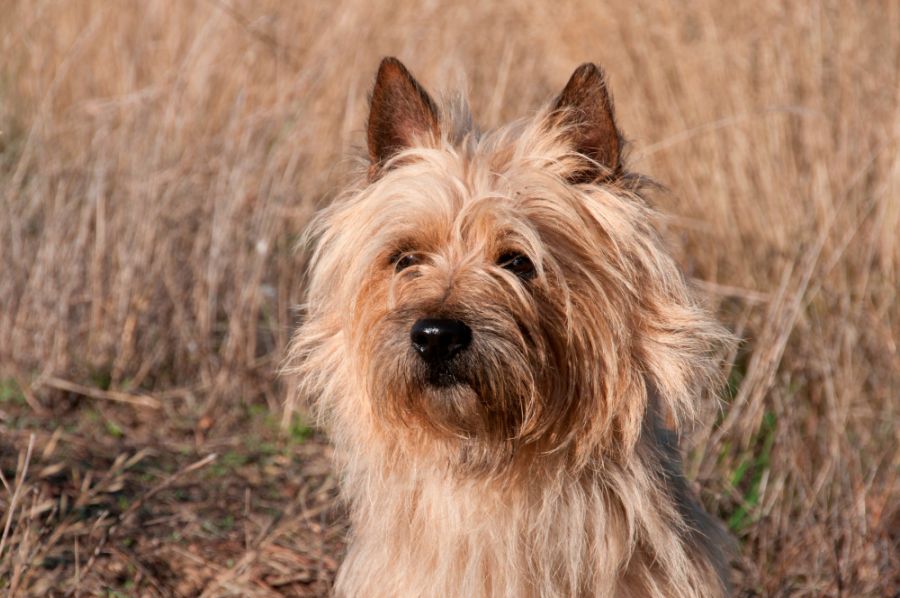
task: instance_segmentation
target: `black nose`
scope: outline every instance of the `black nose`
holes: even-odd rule
[[[471,329],[464,323],[458,320],[444,319],[420,319],[413,326],[410,333],[412,346],[424,360],[435,362],[448,360],[468,347],[471,341],[472,335]]]

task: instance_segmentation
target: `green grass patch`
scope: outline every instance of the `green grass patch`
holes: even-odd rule
[[[224,466],[233,469],[245,465],[249,459],[247,455],[238,451],[231,450],[225,453],[224,453],[219,461]]]
[[[242,452],[235,450],[229,450],[207,468],[208,477],[219,478],[227,476],[234,472],[237,469],[247,464],[250,460],[250,456]]]
[[[111,388],[112,380],[111,371],[108,369],[96,369],[90,373],[90,380],[95,387],[105,391],[107,391]]]
[[[104,423],[105,431],[111,436],[115,438],[121,438],[124,436],[124,432],[120,426],[111,420],[107,419]]]
[[[291,440],[296,443],[303,443],[311,437],[313,433],[312,429],[299,415],[295,414],[288,428],[288,435]]]
[[[742,496],[741,502],[728,519],[728,526],[736,534],[744,530],[753,520],[753,513],[758,505],[760,498],[760,487],[763,477],[770,467],[771,459],[771,453],[777,428],[777,418],[773,412],[767,411],[764,416],[753,446],[755,450],[745,452],[731,475],[730,483]]]
[[[215,521],[209,520],[204,521],[201,525],[201,528],[208,533],[214,536],[220,536],[230,531],[234,528],[235,522],[233,515],[229,514]]]
[[[0,403],[4,403],[22,406],[28,404],[25,397],[17,383],[11,379],[2,379],[0,382]]]

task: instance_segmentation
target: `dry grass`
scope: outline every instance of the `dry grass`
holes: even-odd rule
[[[900,593],[898,457],[900,202],[900,5],[894,2],[746,3],[636,1],[406,4],[342,0],[335,2],[0,0],[0,466],[0,589],[26,594],[229,595],[322,595],[339,558],[343,528],[324,443],[294,424],[294,435],[273,429],[266,413],[278,413],[284,391],[275,376],[303,289],[301,266],[290,248],[316,206],[331,195],[361,143],[366,93],[380,55],[398,54],[431,89],[468,87],[475,112],[487,126],[529,113],[560,88],[575,65],[589,59],[607,66],[624,130],[633,141],[630,164],[670,188],[652,199],[669,216],[662,224],[681,263],[731,328],[746,340],[737,354],[723,411],[711,406],[688,445],[688,466],[708,507],[726,520],[743,545],[734,580],[745,596],[885,596]]]

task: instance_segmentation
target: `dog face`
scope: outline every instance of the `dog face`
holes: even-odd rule
[[[349,408],[342,396],[356,396],[352,409],[363,409],[384,434],[437,440],[493,465],[523,452],[562,452],[577,460],[597,450],[628,450],[639,434],[646,401],[646,375],[671,369],[669,384],[686,375],[677,363],[648,363],[646,345],[670,333],[664,320],[686,309],[680,278],[651,231],[647,208],[633,192],[635,179],[622,172],[619,137],[602,73],[591,64],[578,69],[553,105],[536,117],[484,135],[454,125],[468,118],[441,117],[429,96],[398,61],[384,61],[373,92],[368,134],[370,166],[366,180],[323,212],[313,228],[309,316],[295,346],[295,357],[310,363],[299,368],[308,393],[331,396],[333,409]]]
[[[503,176],[485,177],[484,186],[472,185],[459,178],[466,165],[460,161],[455,174],[417,162],[386,175],[373,192],[396,194],[388,207],[372,201],[374,229],[361,236],[361,254],[371,258],[359,266],[360,279],[351,283],[356,309],[349,323],[351,345],[377,413],[397,424],[412,421],[447,436],[497,441],[533,436],[554,425],[542,399],[552,397],[558,409],[574,392],[574,378],[566,373],[575,354],[566,336],[567,302],[572,300],[562,255],[566,248],[549,249],[542,241],[553,224],[551,214],[541,214],[540,200],[530,200],[500,182]]]

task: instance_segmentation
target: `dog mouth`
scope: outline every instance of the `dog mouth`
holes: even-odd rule
[[[463,374],[461,364],[457,363],[458,359],[448,362],[431,363],[426,364],[423,378],[427,386],[436,389],[446,389],[469,384],[466,378]]]

